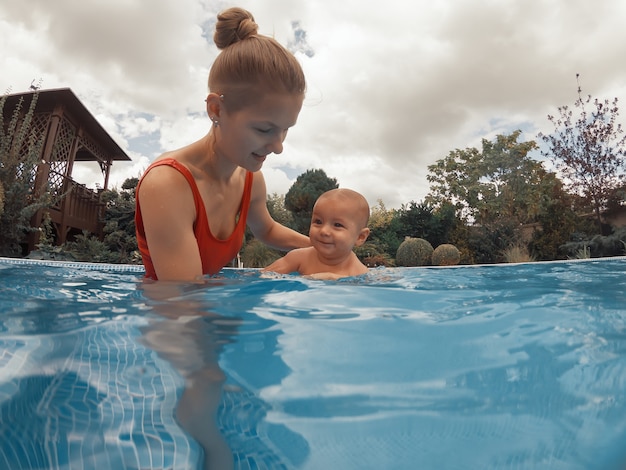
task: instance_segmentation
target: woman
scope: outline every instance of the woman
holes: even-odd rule
[[[211,68],[206,108],[213,125],[207,135],[190,145],[162,155],[146,170],[137,188],[135,217],[138,243],[148,278],[161,280],[194,281],[207,274],[215,274],[237,255],[242,245],[246,223],[256,238],[273,247],[284,251],[311,245],[309,238],[274,221],[267,210],[265,181],[260,170],[268,155],[281,153],[288,129],[295,124],[303,102],[306,84],[302,69],[295,57],[275,40],[257,33],[258,28],[251,13],[240,8],[231,8],[218,15],[214,41],[221,51]]]

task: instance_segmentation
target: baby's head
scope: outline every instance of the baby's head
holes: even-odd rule
[[[349,206],[350,210],[349,216],[354,220],[360,230],[361,229],[367,227],[369,219],[370,213],[369,205],[366,199],[359,193],[353,190],[344,188],[338,188],[327,191],[317,198],[316,205],[317,205],[319,201],[338,202],[342,203],[343,206]]]
[[[306,83],[302,68],[295,56],[273,38],[258,34],[258,26],[250,12],[241,8],[234,7],[219,13],[214,36],[214,42],[221,51],[211,67],[208,83],[210,92],[228,97],[229,106],[231,110],[252,105],[266,94],[279,93],[294,95],[305,95]]]

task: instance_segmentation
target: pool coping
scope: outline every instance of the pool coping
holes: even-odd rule
[[[92,262],[49,260],[44,260],[25,258],[20,258],[0,257],[0,264],[33,265],[72,268],[76,268],[92,270],[123,272],[145,273],[145,269],[143,265],[129,264],[96,263]],[[501,263],[462,265],[444,266],[418,266],[410,268],[443,268],[443,269],[476,267],[485,266],[507,266],[541,264],[549,263],[558,264],[567,263],[590,262],[607,261],[626,260],[626,254],[621,256],[594,258],[542,261],[534,261],[515,263]],[[225,270],[238,270],[239,268],[224,267]],[[403,269],[406,267],[391,267],[387,269]],[[240,268],[246,270],[255,269],[253,268]]]
[[[33,265],[57,267],[72,268],[78,268],[90,270],[98,270],[122,272],[128,272],[145,273],[145,269],[143,265],[125,264],[99,263],[93,263],[75,261],[43,260],[24,258],[20,258],[0,257],[0,263],[3,264],[26,265]]]

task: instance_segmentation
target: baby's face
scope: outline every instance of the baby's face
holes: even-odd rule
[[[309,234],[312,244],[320,254],[329,257],[336,257],[347,256],[362,235],[363,228],[357,223],[355,210],[350,201],[343,198],[322,197],[316,203],[313,211]]]

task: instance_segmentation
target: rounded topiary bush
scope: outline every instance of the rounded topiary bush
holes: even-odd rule
[[[460,261],[461,256],[460,252],[457,247],[451,244],[443,244],[434,249],[432,256],[432,264],[436,266],[444,266],[457,265]]]
[[[431,244],[426,239],[418,238],[406,237],[404,241],[399,245],[396,255],[396,264],[399,266],[422,266],[429,265],[431,261],[431,257],[434,250]]]

